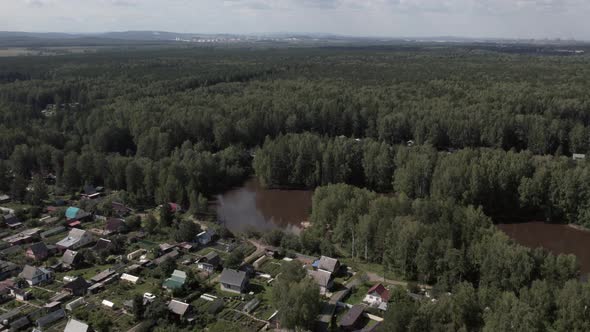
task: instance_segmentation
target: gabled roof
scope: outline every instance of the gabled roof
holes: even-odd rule
[[[174,270],[174,271],[170,277],[164,282],[163,286],[166,288],[170,289],[174,289],[181,288],[184,284],[186,281],[187,276],[186,272],[178,270]]]
[[[181,316],[185,315],[189,308],[190,308],[190,304],[189,304],[176,300],[172,299],[168,305],[168,309],[172,312],[176,314]]]
[[[75,262],[76,257],[78,254],[78,252],[77,251],[73,251],[68,249],[64,253],[61,260],[63,264],[69,265],[73,265]]]
[[[42,256],[47,255],[48,251],[48,249],[44,242],[39,242],[30,246],[29,248],[33,254],[33,255],[38,256]]]
[[[333,273],[335,272],[339,264],[338,260],[330,257],[325,256],[321,256],[319,261],[318,268],[322,270],[329,271],[327,272]]]
[[[64,289],[69,289],[73,291],[82,289],[86,289],[90,286],[88,282],[83,278],[79,277],[74,280],[68,283],[63,286]]]
[[[243,284],[247,279],[246,273],[242,271],[237,271],[232,269],[224,268],[220,277],[220,282],[224,284],[233,285],[231,286],[241,287]]]
[[[212,251],[206,255],[202,257],[200,261],[204,261],[210,263],[218,263],[220,260],[220,256],[216,252]]]
[[[341,319],[339,325],[343,327],[350,327],[354,326],[362,315],[365,308],[361,305],[354,305]]]
[[[367,294],[374,295],[378,295],[382,300],[386,302],[389,301],[390,297],[390,292],[381,284],[377,284],[372,287],[368,290]]]
[[[64,332],[87,332],[89,329],[89,325],[85,323],[79,321],[72,318],[68,322],[64,330]]]
[[[122,230],[125,226],[125,224],[124,220],[116,218],[110,218],[106,221],[105,226],[105,230],[109,231],[110,232],[118,232]]]
[[[65,213],[66,218],[69,219],[75,219],[78,214],[81,210],[80,208],[74,207],[68,207]]]
[[[76,228],[72,228],[68,234],[68,236],[60,241],[56,243],[56,245],[64,247],[69,247],[78,242],[82,239],[87,232],[84,230]]]
[[[21,277],[28,281],[32,280],[36,277],[50,273],[50,272],[44,269],[43,269],[28,265],[26,265],[23,269],[23,270],[20,274]]]
[[[309,276],[311,276],[318,285],[322,287],[327,288],[329,285],[332,278],[332,274],[330,272],[322,270],[307,270]]]
[[[112,247],[112,241],[107,239],[101,238],[101,240],[100,238],[92,249],[98,251],[108,249],[111,245]]]
[[[91,278],[90,281],[97,283],[102,281],[110,277],[116,273],[117,272],[113,269],[109,268],[105,270],[104,270]]]

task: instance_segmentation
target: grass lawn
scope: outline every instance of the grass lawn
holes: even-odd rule
[[[384,272],[383,265],[376,263],[370,263],[359,260],[353,260],[349,258],[343,258],[339,260],[344,264],[352,268],[355,272],[359,273],[366,272],[370,272],[375,273],[381,276],[385,275],[387,279],[395,280],[404,281],[403,277],[397,275],[394,271],[390,271]]]
[[[370,287],[364,284],[360,284],[353,289],[351,293],[345,301],[345,303],[352,304],[357,304],[361,303],[367,293],[367,292],[369,288]]]
[[[112,264],[107,264],[105,265],[97,265],[85,268],[56,273],[56,280],[62,281],[64,276],[81,276],[87,281],[94,276],[99,273],[107,269],[108,268],[112,267]]]

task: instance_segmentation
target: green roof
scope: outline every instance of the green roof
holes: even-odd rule
[[[184,283],[185,282],[181,281],[175,279],[169,278],[163,283],[163,287],[167,289],[178,289],[182,287]]]

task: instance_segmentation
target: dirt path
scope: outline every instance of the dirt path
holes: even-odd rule
[[[370,282],[375,283],[384,283],[386,284],[407,287],[408,283],[408,282],[396,280],[386,279],[384,277],[372,272],[366,272],[367,277],[368,277]],[[432,286],[420,284],[418,284],[419,287],[427,289],[432,289]]]

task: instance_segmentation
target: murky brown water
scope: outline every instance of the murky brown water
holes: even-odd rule
[[[251,179],[245,183],[243,187],[235,189],[218,196],[217,213],[219,220],[225,223],[226,227],[232,231],[237,232],[243,231],[249,227],[261,231],[277,228],[283,229],[297,233],[301,226],[301,222],[307,220],[311,211],[311,200],[313,192],[304,190],[279,190],[263,188],[256,179]]]
[[[575,229],[566,225],[550,224],[539,222],[528,222],[526,223],[504,224],[498,224],[497,227],[519,243],[527,247],[532,248],[543,247],[555,254],[573,254],[577,256],[581,266],[581,273],[585,275],[590,273],[590,232],[581,230]]]

